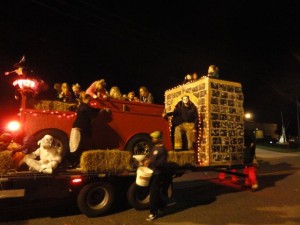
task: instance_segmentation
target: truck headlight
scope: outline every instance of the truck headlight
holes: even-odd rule
[[[9,122],[6,126],[6,130],[12,132],[16,132],[20,130],[21,126],[20,122],[16,121],[13,121]]]

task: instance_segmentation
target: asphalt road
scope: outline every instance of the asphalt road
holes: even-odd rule
[[[119,203],[111,214],[96,218],[88,218],[79,212],[73,201],[64,199],[59,201],[40,202],[35,204],[26,205],[15,202],[14,209],[8,208],[0,210],[0,224],[12,225],[51,225],[55,224],[62,225],[80,225],[78,224],[90,225],[94,224],[101,225],[141,225],[145,224],[174,225],[183,225],[208,224],[212,225],[263,224],[276,224],[293,225],[300,224],[300,153],[281,153],[261,149],[257,149],[257,155],[260,166],[258,172],[258,176],[260,187],[259,191],[253,192],[241,187],[242,178],[239,183],[232,183],[230,179],[223,181],[218,181],[216,172],[206,172],[188,173],[181,177],[175,179],[174,192],[174,197],[177,203],[176,205],[166,210],[163,216],[152,222],[145,221],[148,211],[137,211],[129,207],[124,196],[120,196]]]

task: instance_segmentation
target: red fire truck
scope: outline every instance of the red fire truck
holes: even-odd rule
[[[127,150],[132,152],[132,154],[144,154],[148,152],[151,142],[150,133],[156,130],[160,130],[167,135],[169,134],[169,125],[167,120],[162,117],[164,106],[156,104],[147,104],[139,102],[131,102],[123,100],[118,100],[110,98],[105,100],[95,99],[91,101],[90,105],[95,108],[108,108],[110,112],[104,113],[99,113],[97,117],[93,120],[92,127],[92,137],[97,149],[112,149]],[[14,134],[19,140],[25,137],[30,137],[38,141],[46,134],[52,135],[58,142],[62,149],[63,157],[69,149],[69,137],[73,122],[76,117],[76,109],[77,105],[53,100],[36,100],[32,95],[32,91],[23,88],[19,90],[21,94],[21,106],[19,114],[19,120],[13,124],[19,124],[18,129],[14,129]],[[171,149],[171,142],[169,138],[165,138],[165,144],[168,149]]]

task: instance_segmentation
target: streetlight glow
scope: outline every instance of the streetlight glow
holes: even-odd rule
[[[249,112],[248,112],[244,114],[245,119],[248,119],[249,120],[253,118],[253,114]]]

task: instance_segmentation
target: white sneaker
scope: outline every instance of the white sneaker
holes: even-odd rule
[[[156,219],[158,217],[157,214],[149,214],[147,218],[145,219],[148,221],[152,221]]]

